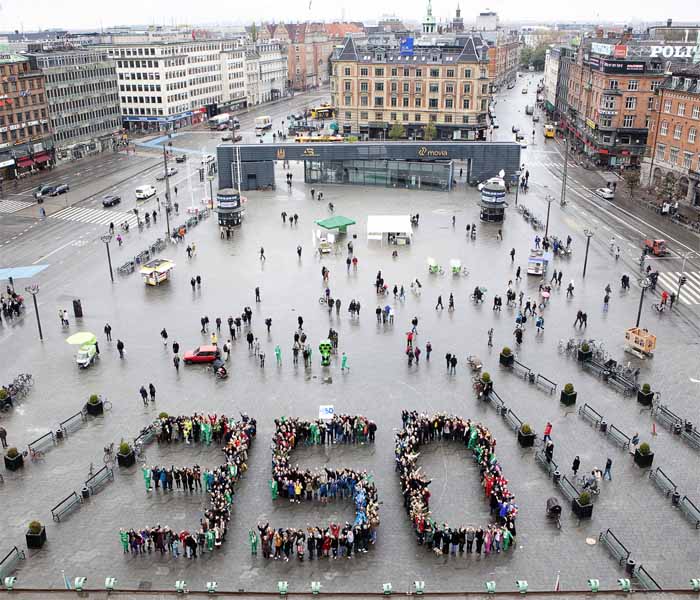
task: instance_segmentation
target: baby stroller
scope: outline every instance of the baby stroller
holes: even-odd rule
[[[562,509],[561,505],[556,497],[549,497],[546,502],[546,513],[547,517],[555,521],[558,529],[562,528],[561,527],[561,522],[560,520]]]

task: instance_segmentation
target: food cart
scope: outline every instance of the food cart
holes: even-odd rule
[[[160,284],[170,278],[170,273],[175,266],[175,263],[167,259],[162,259],[158,258],[150,261],[141,266],[140,273],[143,277],[145,284],[155,286]]]
[[[656,346],[656,336],[650,333],[648,330],[636,327],[625,330],[625,351],[629,352],[640,358],[652,357]]]
[[[529,275],[544,276],[547,270],[548,264],[552,259],[552,253],[537,249],[532,249],[528,261],[527,272]]]

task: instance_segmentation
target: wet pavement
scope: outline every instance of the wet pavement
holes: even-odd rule
[[[698,453],[659,424],[652,436],[652,420],[633,397],[622,397],[557,349],[559,339],[579,335],[602,340],[614,357],[642,368],[641,382],[649,382],[675,412],[697,422],[697,360],[696,321],[691,310],[658,316],[645,301],[641,324],[659,335],[656,357],[642,362],[623,352],[624,328],[633,325],[639,300],[635,254],[630,250],[615,264],[602,237],[591,244],[586,280],[581,278],[585,237],[581,231],[599,217],[580,207],[568,211],[552,207],[550,231],[561,237],[573,236],[573,256],[554,260],[552,267],[564,272],[562,288],[556,288],[545,312],[545,332],[538,336],[529,318],[517,360],[562,385],[571,381],[578,392],[577,407],[565,408],[557,398],[498,365],[498,349],[514,345],[515,311],[504,306],[500,313],[491,310],[493,293],[501,294],[525,260],[536,233],[512,207],[502,228],[478,224],[477,192],[460,184],[451,194],[348,186],[323,186],[324,203],[312,201],[299,164],[293,164],[294,186],[288,191],[280,168],[276,192],[249,193],[246,220],[230,241],[221,240],[213,216],[194,228],[185,241],[197,243],[197,255],[188,261],[183,243],[159,254],[177,262],[172,280],[157,288],[146,287],[135,273],[110,284],[104,249],[95,244],[51,266],[37,277],[44,342],[39,343],[33,312],[2,328],[0,378],[8,382],[17,372],[32,371],[37,384],[18,408],[1,416],[10,444],[21,448],[79,410],[91,393],[102,393],[114,404],[111,412],[89,421],[36,462],[27,459],[24,470],[4,474],[2,550],[24,546],[25,525],[34,518],[46,524],[48,541],[41,551],[29,551],[17,574],[22,586],[62,588],[63,576],[118,577],[120,587],[146,591],[172,588],[176,579],[185,578],[194,589],[213,579],[226,590],[275,591],[277,580],[288,580],[291,589],[308,589],[309,581],[321,580],[324,592],[378,591],[387,580],[403,591],[419,578],[429,590],[483,590],[483,581],[494,580],[500,589],[512,589],[514,579],[527,579],[532,590],[552,590],[559,571],[563,590],[584,589],[590,576],[611,590],[624,572],[600,544],[586,543],[610,527],[663,588],[686,588],[698,565],[697,532],[624,452],[579,417],[574,409],[587,402],[623,431],[651,443],[655,461],[693,501],[700,500]],[[82,487],[90,462],[101,465],[103,445],[136,436],[159,413],[248,413],[259,421],[258,437],[250,453],[249,470],[237,490],[229,534],[222,550],[194,561],[155,556],[133,557],[121,554],[118,528],[167,524],[176,528],[195,527],[208,500],[202,494],[146,493],[139,468],[119,469],[114,480],[59,524],[51,521],[50,509],[69,493]],[[393,461],[393,438],[403,409],[450,412],[485,422],[498,439],[498,454],[519,506],[517,548],[507,554],[485,557],[437,557],[416,545],[405,515]],[[270,499],[268,486],[273,419],[282,415],[317,416],[320,404],[333,404],[337,412],[367,415],[379,425],[375,446],[305,449],[294,456],[303,464],[364,466],[374,474],[382,504],[378,543],[369,553],[351,561],[276,562],[250,556],[247,534],[261,519],[283,526],[352,516],[352,506],[296,506]],[[612,459],[612,481],[604,483],[591,520],[579,523],[565,506],[561,531],[544,516],[547,497],[564,498],[493,408],[474,398],[466,355],[479,354],[506,404],[540,434],[547,420],[553,422],[554,457],[566,474],[575,455],[581,456],[581,474]],[[170,348],[164,348],[158,333],[164,326],[183,352],[208,341],[200,332],[200,317],[235,316],[248,304],[253,310],[253,329],[269,359],[261,369],[243,341],[234,342],[228,381],[219,381],[199,365],[173,369]],[[432,478],[434,510],[447,523],[483,523],[485,510],[473,464],[458,447],[443,445],[427,449],[420,461]],[[320,259],[313,253],[314,220],[327,217],[330,200],[336,213],[358,221],[350,230],[359,262],[357,271],[346,272],[345,237],[337,253]],[[300,314],[314,350],[332,327],[339,332],[340,351],[348,354],[350,370],[342,374],[338,360],[322,370],[316,351],[312,369],[292,366],[292,336]],[[413,245],[397,249],[365,241],[368,215],[421,213]],[[151,445],[147,450],[148,464],[215,466],[221,461],[217,448]],[[101,358],[95,366],[79,371],[64,337],[86,329],[99,335]],[[419,317],[417,346],[433,343],[433,359],[409,367],[403,353],[412,317]],[[470,271],[469,277],[429,276],[426,264],[429,255],[446,268],[457,257]],[[330,269],[331,294],[343,302],[339,316],[320,306],[322,265]],[[389,287],[405,285],[406,299],[377,298],[372,284],[379,269]],[[389,303],[396,313],[394,325],[377,324],[373,308]],[[524,274],[514,288],[536,298],[540,280]],[[157,402],[144,408],[137,389],[152,381],[157,389]],[[487,302],[476,307],[468,297],[476,285],[487,287]],[[443,364],[446,351],[460,357],[456,375],[449,376]],[[545,203],[536,192],[518,198],[541,213]],[[434,310],[439,293],[446,304],[451,291],[455,297],[455,312]],[[588,311],[587,332],[572,328],[577,309]],[[351,320],[346,310],[352,297],[362,302],[361,319]],[[72,298],[81,298],[85,315],[78,323],[69,307]],[[631,292],[618,291],[621,272],[633,274]],[[614,287],[609,312],[601,311],[605,284]],[[69,309],[70,328],[61,331],[57,308]],[[280,212],[300,215],[298,227],[283,224]],[[420,298],[409,292],[409,282],[418,277],[423,285]],[[119,337],[126,345],[126,359],[120,360],[114,344]],[[464,226],[477,222],[477,239],[467,239]],[[282,346],[283,366],[274,366],[274,346]],[[188,280],[201,274],[202,288],[193,293]],[[564,288],[573,278],[575,298],[567,300]],[[112,325],[112,344],[101,333],[106,321]],[[487,347],[487,330],[494,329],[494,348]],[[254,302],[254,287],[260,286],[262,302]],[[272,317],[271,334],[267,335],[263,321]],[[266,261],[258,260],[260,246],[265,248]]]

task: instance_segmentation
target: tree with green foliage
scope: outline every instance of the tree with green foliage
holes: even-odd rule
[[[632,198],[636,189],[638,189],[640,182],[640,178],[639,171],[631,169],[629,169],[623,172],[623,178],[628,188],[629,192],[630,198]]]
[[[253,22],[250,28],[250,36],[253,43],[257,42],[258,32],[257,27],[255,23],[256,22]]]
[[[404,127],[401,123],[394,123],[389,132],[388,136],[391,140],[396,141],[402,139],[406,137],[406,131]]]
[[[435,125],[430,121],[423,129],[424,140],[429,141],[434,140],[437,135],[437,130]]]

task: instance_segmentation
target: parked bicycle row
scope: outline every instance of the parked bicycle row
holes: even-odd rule
[[[166,247],[166,241],[162,238],[158,238],[148,247],[134,257],[133,260],[129,261],[118,267],[118,272],[122,275],[127,275],[133,272],[137,265],[146,263],[160,251]]]
[[[28,373],[22,373],[15,377],[11,383],[0,388],[0,410],[5,411],[9,410],[14,404],[14,402],[21,400],[27,395],[29,391],[34,385],[33,376]]]

